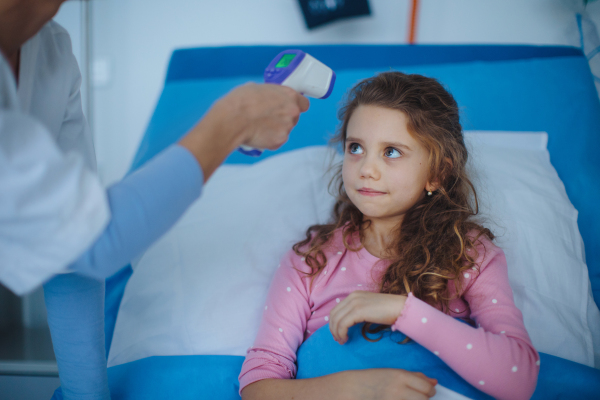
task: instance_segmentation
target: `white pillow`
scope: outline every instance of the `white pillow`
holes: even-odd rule
[[[578,213],[569,200],[562,182],[550,162],[549,154],[546,149],[548,137],[546,133],[531,133],[470,132],[465,135],[471,159],[470,168],[480,203],[481,220],[497,235],[496,244],[502,248],[506,255],[511,286],[513,290],[516,305],[523,313],[525,324],[536,350],[594,367],[594,353],[600,353],[600,312],[593,300],[582,240],[577,224]]]
[[[269,284],[281,258],[304,234],[309,225],[327,222],[334,200],[327,192],[329,180],[324,175],[335,153],[321,145],[273,156],[253,165],[223,165],[217,170],[203,190],[202,196],[170,231],[146,252],[136,265],[127,286],[120,306],[109,356],[109,366],[115,365],[154,355],[224,354],[244,355],[256,335]]]
[[[244,355],[255,337],[269,284],[280,259],[303,235],[309,225],[327,221],[335,199],[326,191],[332,173],[327,171],[333,157],[341,158],[330,149],[319,145],[277,155],[253,165],[225,165],[220,167],[204,189],[204,193],[172,230],[147,251],[136,265],[124,293],[117,320],[108,362],[112,366],[155,355],[223,354]],[[498,244],[505,249],[516,303],[523,313],[526,326],[536,347],[540,351],[592,366],[594,360],[591,327],[600,338],[600,313],[591,298],[587,268],[584,262],[582,241],[576,224],[577,212],[569,202],[563,185],[549,161],[546,133],[518,133],[480,132],[466,135],[476,173],[475,181],[483,211],[493,222],[490,226],[498,236]]]

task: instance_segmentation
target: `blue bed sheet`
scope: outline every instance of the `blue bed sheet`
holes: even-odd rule
[[[600,144],[600,104],[586,59],[578,49],[561,47],[503,46],[300,46],[334,68],[338,76],[335,89],[329,100],[311,101],[311,110],[303,116],[288,142],[279,152],[326,142],[337,126],[336,111],[340,99],[347,88],[358,80],[390,68],[427,75],[440,79],[455,96],[461,108],[462,123],[465,129],[492,130],[545,131],[549,134],[549,148],[552,162],[564,183],[569,197],[579,212],[578,224],[585,243],[588,266],[596,303],[600,302],[600,218],[594,200],[600,196],[600,163],[595,153]],[[209,49],[192,49],[176,51],[172,57],[166,83],[132,166],[136,168],[186,133],[216,99],[238,84],[250,80],[261,81],[262,67],[283,48],[276,46],[259,46]],[[237,398],[237,377],[243,358],[223,356],[173,356],[169,357],[153,357],[110,368],[109,377],[113,398]],[[597,370],[547,355],[542,355],[542,371],[546,371],[538,386],[557,394],[574,382],[583,387],[599,381]],[[107,281],[106,310],[107,352],[110,347],[118,308],[132,268],[127,267]],[[249,163],[257,160],[233,153],[226,163]],[[233,59],[246,59],[243,71],[227,62]],[[564,395],[547,398],[576,398]],[[264,158],[278,152],[266,152]],[[205,394],[216,389],[215,396]]]

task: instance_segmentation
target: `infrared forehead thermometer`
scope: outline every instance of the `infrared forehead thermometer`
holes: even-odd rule
[[[270,63],[265,70],[264,75],[264,79],[265,83],[277,84],[289,87],[306,96],[321,99],[325,99],[330,96],[333,89],[336,77],[335,73],[327,66],[308,54],[300,50],[285,50],[277,55]],[[240,146],[239,151],[245,154],[253,156],[261,156],[262,150],[256,149],[246,146]]]
[[[315,98],[324,99],[328,97],[332,92],[336,77],[335,73],[328,67],[310,55],[300,50],[286,50],[277,55],[271,62],[266,69],[264,73],[264,81],[267,83],[272,83],[290,87],[306,96]]]

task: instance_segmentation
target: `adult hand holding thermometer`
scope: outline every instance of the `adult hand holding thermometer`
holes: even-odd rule
[[[308,97],[323,99],[328,98],[333,89],[336,77],[335,73],[328,67],[310,55],[300,50],[285,50],[277,55],[270,63],[265,70],[264,75],[264,79],[265,83],[277,84],[289,87]],[[240,146],[239,151],[247,155],[254,156],[261,156],[262,150],[246,146]]]

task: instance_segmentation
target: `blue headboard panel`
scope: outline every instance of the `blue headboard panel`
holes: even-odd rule
[[[170,61],[166,78],[167,83],[179,80],[187,80],[255,75],[261,76],[269,62],[280,52],[292,48],[299,48],[324,62],[335,71],[351,69],[378,69],[394,66],[409,66],[435,64],[460,63],[472,61],[493,61],[572,56],[582,56],[581,50],[571,47],[496,45],[374,45],[292,45],[290,46],[244,46],[182,49],[174,51]]]

